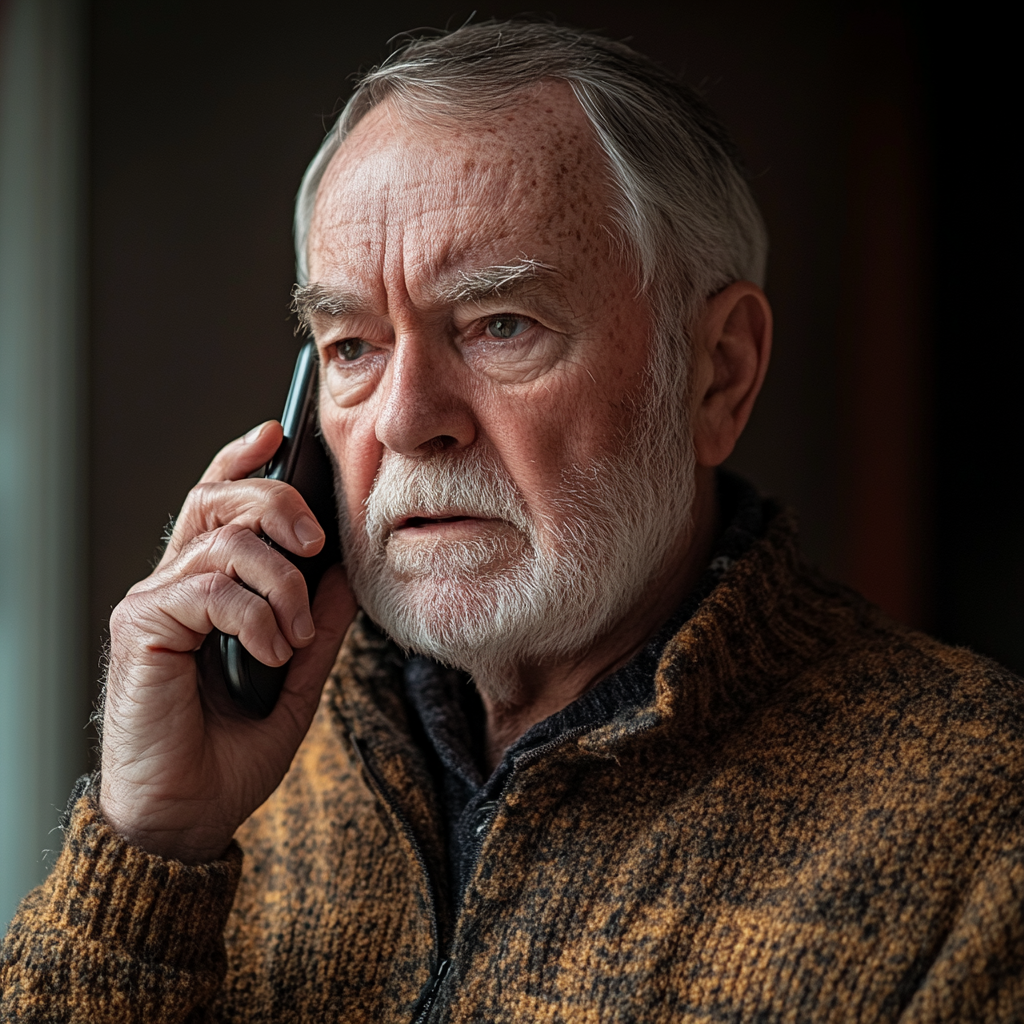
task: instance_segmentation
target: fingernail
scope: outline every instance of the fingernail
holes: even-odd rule
[[[293,525],[294,532],[298,540],[305,546],[321,539],[322,532],[318,524],[311,518],[304,515],[297,519]]]
[[[296,637],[301,640],[305,640],[311,638],[314,634],[314,626],[310,614],[306,611],[302,611],[294,618],[292,626],[293,632]]]
[[[273,644],[274,650],[278,657],[283,661],[287,660],[291,657],[293,652],[291,647],[287,642],[283,636],[278,635],[274,640]]]
[[[259,437],[263,430],[265,424],[258,425],[245,434],[243,440],[246,443],[252,443]]]

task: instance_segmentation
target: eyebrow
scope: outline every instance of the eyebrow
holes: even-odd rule
[[[457,272],[449,283],[440,288],[437,298],[450,303],[478,303],[506,297],[539,280],[558,275],[557,269],[536,259],[520,258],[504,264]],[[313,318],[318,315],[338,319],[370,312],[366,302],[357,295],[343,290],[329,288],[317,283],[293,286],[291,308],[297,316],[301,328],[309,329]]]
[[[505,264],[467,271],[459,271],[452,283],[441,291],[441,298],[450,302],[470,303],[505,297],[518,290],[525,285],[558,273],[556,269],[535,259],[521,258]]]
[[[318,314],[333,318],[341,318],[367,312],[366,304],[356,295],[343,291],[327,288],[317,283],[305,285],[294,285],[291,294],[291,309],[298,317],[300,328],[310,329],[312,318]]]

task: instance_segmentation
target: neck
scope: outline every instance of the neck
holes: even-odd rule
[[[713,469],[698,467],[693,514],[689,528],[679,536],[661,572],[650,583],[642,597],[616,625],[575,656],[555,662],[513,665],[501,691],[515,696],[497,703],[480,690],[486,714],[486,759],[489,772],[499,764],[506,749],[536,723],[561,710],[626,663],[634,656],[691,592],[709,562],[716,534],[717,512]]]

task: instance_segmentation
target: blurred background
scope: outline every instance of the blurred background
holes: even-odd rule
[[[88,768],[95,737],[87,726],[110,609],[150,567],[164,525],[219,446],[281,409],[297,344],[287,309],[293,274],[290,209],[300,176],[350,89],[352,73],[386,57],[389,39],[403,30],[459,25],[473,10],[452,0],[358,5],[320,0],[259,3],[224,0],[0,0],[0,709],[0,928],[50,863],[41,851],[60,847],[55,822],[75,776]],[[1024,543],[1018,475],[1024,442],[1009,294],[1016,281],[1014,138],[1008,33],[981,4],[945,22],[924,6],[727,0],[662,3],[563,0],[541,8],[565,21],[627,40],[703,89],[743,149],[772,240],[767,289],[776,311],[776,348],[767,384],[732,465],[799,509],[806,555],[904,621],[1024,670]],[[500,3],[476,7],[476,18],[517,14],[521,5]]]

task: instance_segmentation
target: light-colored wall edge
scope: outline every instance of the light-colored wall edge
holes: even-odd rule
[[[85,371],[83,319],[84,23],[80,0],[9,0],[2,28],[0,62],[0,931],[5,930],[20,898],[43,878],[62,839],[55,825],[74,779],[84,768],[84,681],[79,657],[84,606],[83,397]]]

